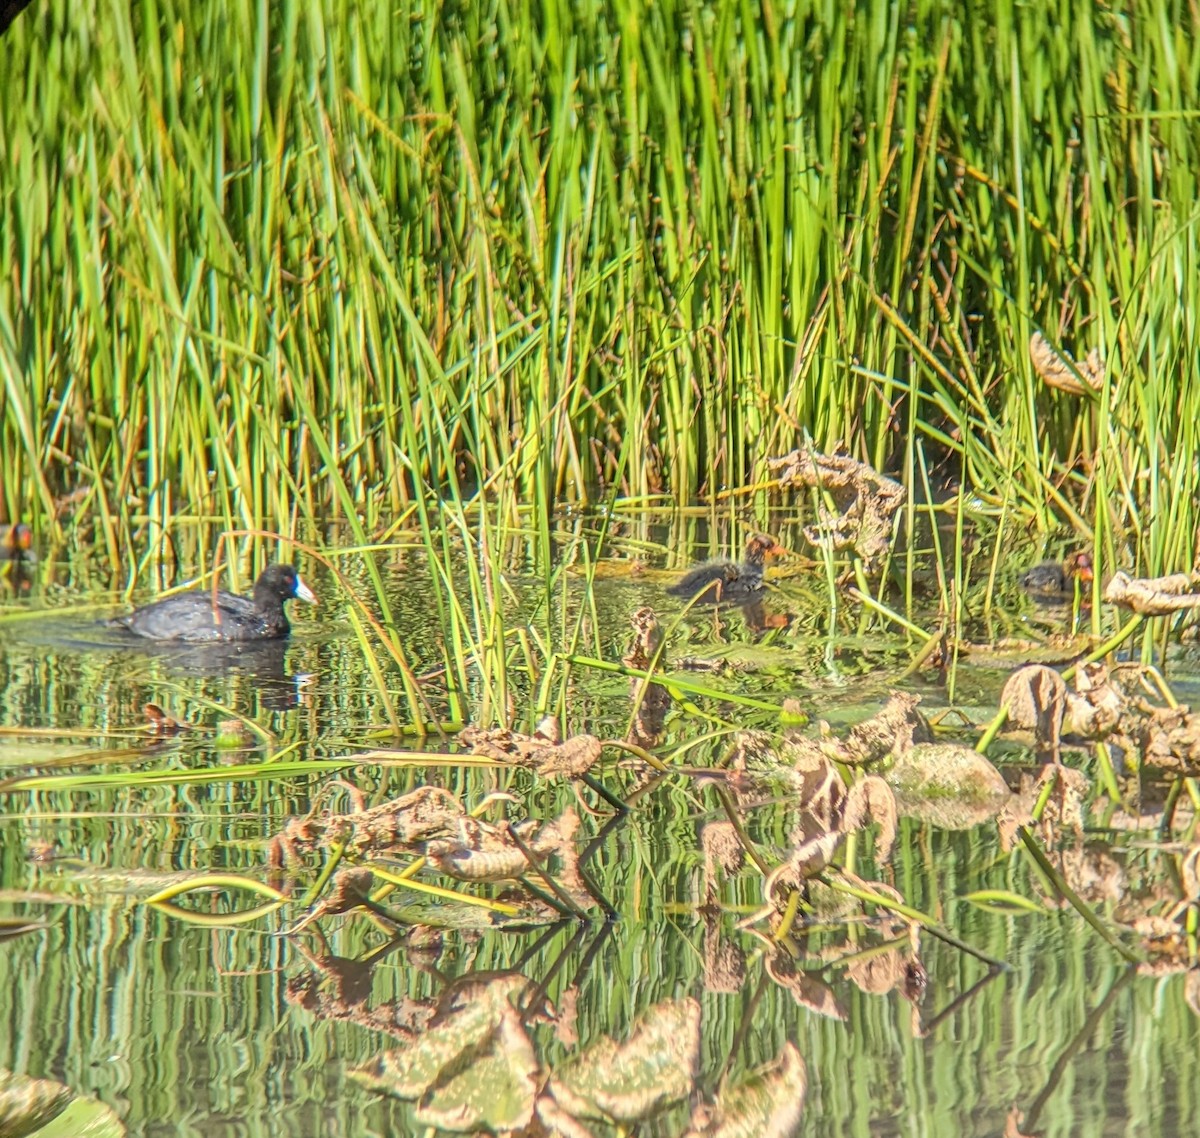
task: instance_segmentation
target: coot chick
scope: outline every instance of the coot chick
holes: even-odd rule
[[[29,526],[23,523],[15,523],[10,525],[0,525],[0,561],[6,560],[36,562],[36,555],[32,549],[33,536]]]
[[[725,560],[708,561],[691,569],[676,583],[666,589],[669,594],[689,598],[696,597],[700,603],[742,603],[754,599],[764,587],[763,577],[766,558],[787,552],[771,536],[759,534],[752,537],[747,544],[744,559],[741,563]]]
[[[1075,579],[1085,584],[1090,583],[1094,576],[1091,555],[1084,551],[1072,552],[1062,563],[1050,561],[1039,564],[1026,571],[1019,579],[1019,583],[1027,592],[1042,598],[1063,598],[1073,595]]]
[[[143,638],[160,641],[186,641],[193,642],[270,640],[288,636],[290,626],[284,612],[284,604],[293,597],[316,605],[317,599],[292,565],[276,564],[268,567],[255,582],[252,599],[221,590],[217,592],[215,608],[210,589],[198,589],[165,598],[109,622]]]

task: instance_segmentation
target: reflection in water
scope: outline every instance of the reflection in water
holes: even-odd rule
[[[285,711],[299,706],[305,685],[312,679],[310,675],[289,673],[286,664],[289,642],[280,640],[235,643],[219,642],[186,645],[123,640],[121,647],[127,651],[158,660],[169,670],[185,676],[219,677],[234,672],[254,679],[264,710]]]
[[[1178,973],[1136,973],[1069,908],[1018,918],[973,907],[975,891],[1016,892],[1048,908],[1056,896],[1026,859],[1003,848],[993,821],[958,834],[902,816],[889,863],[882,857],[892,828],[868,822],[828,770],[874,742],[836,727],[839,710],[861,727],[867,712],[806,700],[836,722],[804,770],[759,769],[733,741],[750,710],[673,690],[654,611],[662,584],[629,579],[588,597],[606,641],[596,654],[656,675],[649,683],[577,671],[559,718],[570,738],[595,738],[565,750],[555,731],[467,735],[505,765],[468,768],[397,752],[319,775],[0,794],[0,916],[17,915],[21,931],[0,951],[0,1065],[100,1098],[136,1133],[172,1132],[179,1117],[206,1135],[338,1134],[338,1138],[414,1133],[439,1110],[469,1109],[472,1087],[532,1118],[522,1133],[613,1134],[597,1111],[650,1138],[729,1133],[906,1135],[918,1115],[929,1133],[1000,1134],[1015,1102],[1044,1133],[1186,1134],[1200,1107],[1200,1019],[1186,935],[1163,945]],[[0,726],[79,730],[86,744],[47,733],[36,746],[73,764],[100,754],[108,769],[191,775],[217,766],[209,730],[172,729],[244,714],[302,760],[349,756],[383,717],[361,649],[333,626],[279,644],[191,647],[111,642],[92,612],[74,625],[62,617],[0,625]],[[711,636],[705,619],[679,626],[689,651],[741,649],[737,672],[700,678],[779,703],[800,689],[817,696],[828,629],[796,627],[772,640],[771,594]],[[1161,918],[1171,920],[1191,863],[1177,851],[1105,844],[1102,858],[1062,826],[1065,844],[1053,864],[1080,896],[1131,941],[1122,904],[1161,898]],[[261,882],[272,859],[293,892],[280,917],[237,928],[193,928],[130,900],[205,869]],[[854,698],[876,710],[912,648],[874,632],[838,643],[839,663],[867,660]],[[791,875],[805,899],[789,917],[784,889],[767,894],[712,781],[681,778],[677,768],[708,769],[733,756],[727,784],[755,854]],[[886,914],[894,896],[930,913],[1006,971]],[[832,851],[793,856],[799,811],[856,835]],[[879,903],[845,912],[823,882],[849,860]],[[397,624],[415,640],[429,634],[412,572],[396,583]],[[426,855],[415,881],[497,904],[496,910],[390,883],[387,897],[372,865],[398,877]],[[627,1095],[648,1055],[671,1069],[642,1103]],[[650,767],[608,739],[656,749],[671,769],[631,792]],[[146,703],[158,704],[154,744],[120,766],[129,735],[144,732]],[[587,777],[631,800],[631,811],[600,817]],[[0,735],[0,764],[41,769],[23,750],[31,741]],[[1147,1069],[1164,1073],[1157,1096],[1127,1095]],[[711,716],[698,726],[675,712],[691,697]],[[209,891],[191,905],[214,916],[227,899]],[[590,1079],[590,1070],[621,1070],[624,1088]],[[348,805],[329,810],[334,785],[352,788]],[[751,724],[779,736],[778,717],[761,713]],[[991,672],[984,701],[993,707],[1002,681]],[[315,674],[297,710],[297,673]],[[20,855],[26,841],[50,852],[35,862]],[[663,1024],[683,1061],[668,1063]],[[808,620],[795,589],[778,593]],[[539,874],[544,870],[568,895],[565,904]]]

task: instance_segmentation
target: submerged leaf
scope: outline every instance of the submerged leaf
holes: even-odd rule
[[[23,1138],[36,1132],[63,1112],[75,1096],[70,1088],[53,1080],[35,1079],[0,1069],[0,1134],[7,1138]]]
[[[482,1128],[494,1132],[522,1128],[531,1122],[538,1082],[538,1063],[528,1035],[509,998],[528,984],[521,976],[508,974],[448,995],[455,1001],[439,1010],[437,1022],[406,1048],[387,1052],[352,1074],[370,1088],[403,1099],[418,1100],[416,1116],[420,1123],[460,1133],[472,1133]]]
[[[626,1042],[620,1045],[606,1036],[570,1060],[551,1077],[549,1088],[558,1104],[571,1115],[614,1123],[630,1123],[645,1120],[687,1098],[693,1091],[700,1051],[700,1005],[692,998],[655,1004],[636,1019]]]
[[[1002,802],[1009,797],[1008,787],[1000,773],[985,756],[965,745],[953,743],[923,743],[917,745],[888,772],[887,780],[900,795],[910,798],[947,799],[976,804]]]
[[[806,1064],[793,1044],[787,1042],[774,1062],[721,1089],[714,1106],[693,1116],[692,1127],[684,1138],[793,1138],[799,1131],[807,1089]]]

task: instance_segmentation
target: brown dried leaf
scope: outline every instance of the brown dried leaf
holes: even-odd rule
[[[1046,764],[1035,783],[1035,790],[1040,794],[1043,787],[1050,781],[1054,781],[1054,788],[1044,807],[1040,822],[1046,846],[1051,846],[1054,841],[1055,832],[1060,825],[1070,827],[1078,837],[1082,837],[1084,816],[1083,805],[1091,784],[1086,775],[1076,769],[1058,764]]]
[[[328,892],[314,908],[308,919],[313,920],[326,916],[344,913],[362,905],[364,900],[368,898],[373,886],[374,876],[369,868],[361,867],[354,867],[337,872],[334,876]]]
[[[726,876],[735,874],[742,868],[745,858],[745,850],[737,835],[735,827],[728,821],[712,821],[702,825],[700,829],[701,846],[705,857],[706,873],[711,871],[712,866],[718,867]]]
[[[1200,607],[1200,592],[1195,591],[1200,585],[1200,577],[1196,574],[1177,574],[1156,578],[1133,578],[1120,570],[1112,576],[1105,589],[1103,598],[1106,602],[1122,606],[1142,615],[1159,616]]]
[[[542,723],[533,737],[505,729],[486,730],[467,725],[459,734],[459,742],[468,748],[470,753],[529,768],[546,777],[578,778],[589,771],[601,755],[602,745],[596,737],[584,734],[572,737],[562,742],[557,741],[558,729],[557,720],[550,717]]]
[[[150,701],[143,705],[142,711],[148,722],[151,736],[157,739],[173,737],[187,728],[173,718],[159,705]]]
[[[1129,710],[1128,700],[1120,689],[1111,682],[1107,668],[1101,663],[1091,663],[1080,667],[1075,675],[1078,694],[1068,693],[1064,729],[1067,733],[1094,740],[1102,740],[1120,727]]]
[[[1000,699],[1008,714],[1007,723],[1012,728],[1033,731],[1038,752],[1058,756],[1067,702],[1067,687],[1060,674],[1053,669],[1043,665],[1028,665],[1013,672],[1003,687]]]
[[[918,709],[922,696],[913,693],[893,691],[879,712],[851,728],[844,742],[834,740],[827,743],[826,749],[833,758],[848,765],[863,765],[890,758],[898,758],[909,752],[916,743],[930,742],[934,738],[927,722]]]
[[[456,833],[465,812],[456,798],[444,788],[424,786],[398,798],[364,811],[315,817],[291,818],[270,844],[269,861],[274,867],[293,862],[305,853],[325,848],[335,841],[346,841],[348,853],[355,858],[397,851],[432,838]]]
[[[626,666],[644,671],[649,668],[660,648],[663,638],[661,629],[654,609],[646,605],[636,610],[629,619],[635,636],[629,650],[621,660]]]
[[[774,898],[777,884],[798,889],[806,880],[819,874],[829,865],[843,837],[841,832],[834,830],[808,839],[794,849],[788,859],[774,870],[766,879],[765,892],[768,898]]]
[[[826,1018],[842,1021],[847,1020],[847,1013],[828,984],[813,974],[796,968],[794,960],[790,955],[780,952],[767,959],[766,970],[772,980],[791,994],[796,1003]]]
[[[910,981],[910,970],[911,958],[907,950],[898,946],[878,955],[859,958],[846,967],[846,977],[865,993],[871,995],[883,995],[898,987],[907,985]]]
[[[1187,705],[1180,705],[1174,708],[1154,708],[1134,736],[1140,745],[1143,761],[1147,764],[1186,777],[1200,776],[1200,717],[1191,712]]]
[[[1049,386],[1073,395],[1084,395],[1089,388],[1092,392],[1100,391],[1104,382],[1105,363],[1097,349],[1092,349],[1084,360],[1076,364],[1069,356],[1054,349],[1040,332],[1035,332],[1031,335],[1029,349],[1034,369],[1042,380]]]
[[[857,782],[851,787],[846,800],[840,827],[843,833],[859,830],[865,825],[868,818],[880,824],[880,835],[876,853],[877,861],[883,862],[888,860],[896,837],[898,817],[898,810],[895,796],[890,786],[881,777],[870,775]]]
[[[718,921],[706,921],[704,939],[704,986],[706,991],[714,993],[733,993],[741,990],[746,978],[746,958],[744,950],[738,945],[722,937]]]
[[[522,843],[541,863],[543,855],[557,854],[564,863],[559,875],[568,889],[574,891],[568,882],[578,878],[577,859],[572,840],[579,824],[578,814],[572,809],[566,809],[559,818],[540,827],[528,820],[511,827],[507,821],[494,825],[466,815],[459,820],[458,832],[453,838],[431,840],[426,844],[425,853],[434,868],[460,880],[476,882],[494,882],[516,878],[534,869],[522,847]],[[514,831],[521,842],[514,840]]]
[[[869,572],[873,572],[889,550],[895,513],[907,498],[903,485],[881,475],[869,466],[848,456],[822,454],[812,449],[798,449],[784,456],[767,460],[768,467],[775,472],[781,487],[818,487],[830,493],[841,513],[836,515],[822,507],[818,525],[805,527],[805,537],[815,545],[830,543],[835,550],[852,546]]]

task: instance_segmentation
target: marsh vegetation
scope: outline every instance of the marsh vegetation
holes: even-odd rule
[[[105,7],[44,0],[12,22],[0,57],[0,520],[0,725],[0,1133],[154,1133],[185,1118],[196,1133],[647,1135],[1200,1133],[1200,906],[1196,606],[1200,602],[1198,244],[1200,57],[1195,11],[1158,0],[1085,11],[1069,4],[964,11],[926,0],[899,5],[426,5],[160,0]],[[322,603],[279,638],[237,644],[138,642],[103,621],[181,587],[245,592],[270,562],[295,563]],[[701,586],[671,592],[690,565],[716,558]]]

